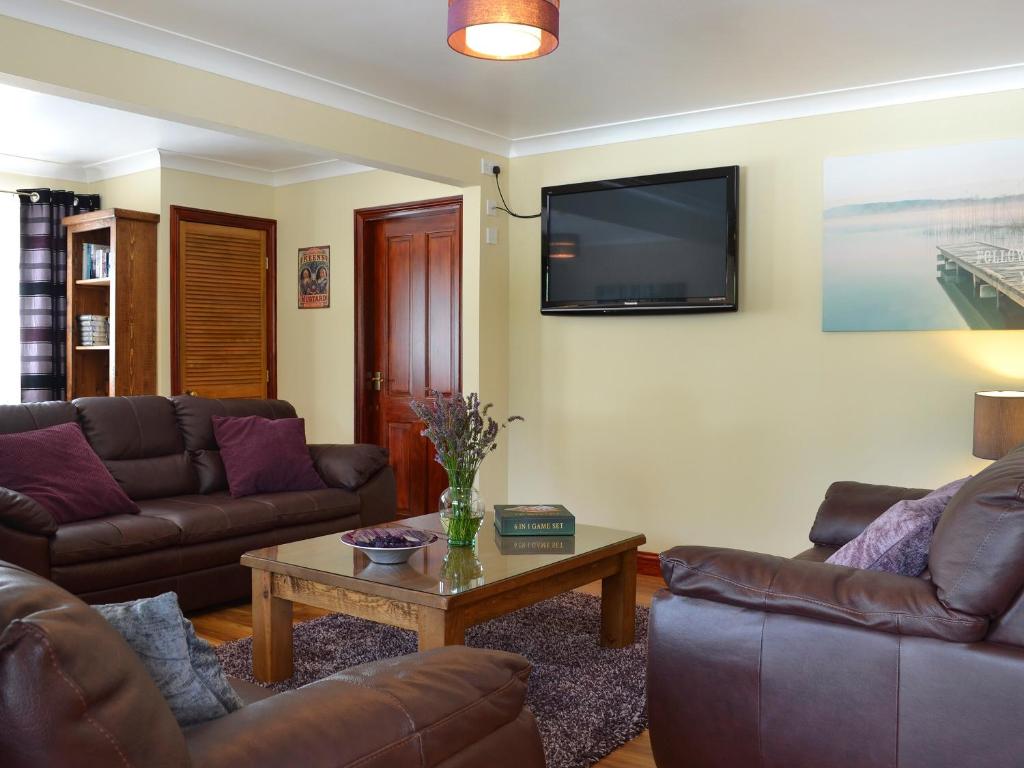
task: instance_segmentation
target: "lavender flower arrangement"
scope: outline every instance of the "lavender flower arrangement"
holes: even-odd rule
[[[500,431],[514,421],[523,421],[523,417],[511,416],[503,422],[496,421],[488,415],[493,404],[482,405],[478,394],[472,393],[466,398],[459,392],[447,397],[432,389],[429,394],[432,400],[425,402],[414,401],[411,406],[415,414],[427,425],[421,434],[429,439],[435,447],[437,461],[445,468],[449,481],[451,501],[450,512],[447,517],[447,530],[450,544],[463,545],[472,544],[480,524],[480,517],[473,515],[472,506],[473,486],[476,475],[484,459],[497,448],[497,438]]]

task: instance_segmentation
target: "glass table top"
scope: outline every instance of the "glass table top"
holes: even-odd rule
[[[593,526],[576,524],[576,536],[499,536],[494,526],[492,511],[487,511],[475,548],[448,548],[437,513],[384,525],[402,525],[438,532],[439,540],[414,553],[407,563],[391,565],[374,563],[362,552],[343,543],[339,533],[266,548],[247,553],[245,558],[251,566],[257,561],[268,570],[279,571],[275,564],[306,570],[443,596],[455,595],[528,573],[550,565],[608,548],[620,551],[638,546],[646,541],[642,534]],[[315,579],[315,573],[305,577]]]

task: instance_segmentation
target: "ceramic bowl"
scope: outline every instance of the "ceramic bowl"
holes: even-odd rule
[[[399,564],[407,562],[416,551],[437,541],[439,537],[433,532],[401,526],[366,528],[346,532],[341,535],[342,542],[365,553],[372,562],[380,564]]]

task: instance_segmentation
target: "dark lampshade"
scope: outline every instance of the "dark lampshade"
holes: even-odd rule
[[[1024,391],[984,391],[975,393],[974,424],[974,439],[973,454],[978,458],[998,460],[1024,442]]]
[[[472,57],[494,60],[519,60],[537,58],[552,52],[558,47],[559,19],[559,0],[448,0],[448,45],[457,52]]]

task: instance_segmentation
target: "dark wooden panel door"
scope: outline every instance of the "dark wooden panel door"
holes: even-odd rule
[[[434,459],[433,447],[420,433],[424,427],[411,410],[411,402],[426,400],[431,389],[449,394],[460,389],[461,199],[428,202],[407,207],[357,212],[358,296],[357,385],[358,439],[387,447],[398,484],[398,514],[405,516],[436,512],[438,499],[448,482],[443,469]]]
[[[274,396],[274,243],[276,228],[274,221],[172,207],[172,388],[175,394],[192,393],[206,397],[235,397],[264,398]]]

